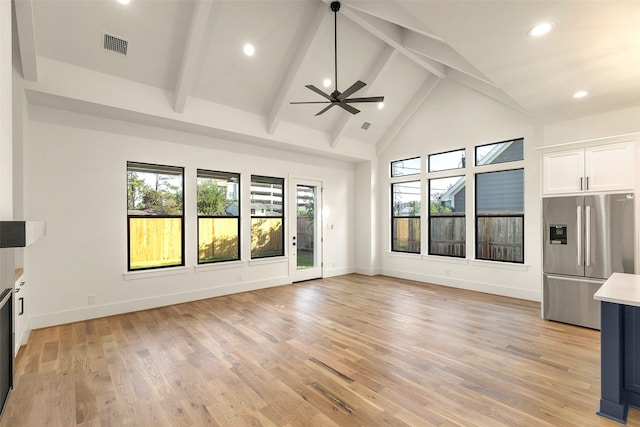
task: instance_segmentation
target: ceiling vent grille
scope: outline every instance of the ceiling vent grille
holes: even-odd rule
[[[128,41],[110,34],[104,32],[104,37],[103,46],[104,50],[125,56],[127,55],[128,45]]]
[[[361,125],[361,129],[366,130],[368,130],[370,128],[371,124],[370,122],[365,122],[367,121],[363,122],[362,127]]]

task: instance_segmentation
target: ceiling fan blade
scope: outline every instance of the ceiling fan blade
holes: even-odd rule
[[[332,102],[330,101],[303,101],[299,102],[290,102],[290,104],[328,104]]]
[[[372,97],[354,98],[350,98],[343,101],[343,102],[350,103],[355,103],[376,102],[383,102],[384,100],[384,96],[375,96],[377,97]]]
[[[360,110],[346,103],[342,102],[339,103],[331,104],[333,105],[337,105],[349,112],[355,115],[356,114],[360,112]]]
[[[342,93],[338,96],[338,100],[343,101],[347,98],[352,94],[363,88],[367,84],[363,82],[359,80],[356,82]]]
[[[330,105],[329,105],[316,114],[314,115],[317,116],[318,116],[324,113],[337,104],[335,103],[330,103]]]
[[[331,101],[334,101],[334,99],[329,95],[325,93],[324,92],[313,85],[308,85],[304,86],[316,93]]]

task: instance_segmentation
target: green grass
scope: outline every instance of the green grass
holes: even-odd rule
[[[297,250],[297,269],[303,269],[310,268],[314,267],[314,256],[313,251]]]

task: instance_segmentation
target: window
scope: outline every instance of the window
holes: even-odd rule
[[[391,162],[391,177],[398,177],[402,176],[419,174],[421,169],[420,161],[420,157],[415,157],[417,158],[413,158]]]
[[[395,183],[391,185],[392,225],[392,237],[391,250],[397,252],[420,253],[420,210],[421,200],[420,181],[412,181],[410,182]]]
[[[524,169],[516,169],[476,174],[476,258],[488,260],[520,263],[524,263]]]
[[[494,164],[514,161],[523,160],[523,138],[478,146],[475,147],[475,156],[476,166]]]
[[[465,211],[466,207],[465,184],[465,176],[456,176],[429,180],[429,199],[430,203],[429,214],[429,254],[459,257],[466,257],[466,228]]]
[[[428,155],[428,171],[433,172],[456,169],[465,168],[465,149],[458,150],[441,153]]]
[[[128,246],[128,271],[184,265],[184,253],[183,182],[184,168],[131,162],[127,162]]]
[[[284,255],[284,179],[251,175],[251,258],[264,258]]]
[[[218,172],[198,170],[197,175],[198,240],[198,264],[236,260],[240,260],[240,252],[239,189],[240,175],[236,173]]]

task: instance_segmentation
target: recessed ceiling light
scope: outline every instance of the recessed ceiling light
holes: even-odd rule
[[[384,108],[384,102],[379,102],[378,105],[378,109],[380,109],[380,110]]]
[[[328,78],[323,81],[323,86],[326,88],[330,87],[332,82],[331,83],[331,79]]]
[[[245,44],[243,49],[245,54],[245,55],[250,57],[254,55],[255,51],[255,49],[253,45],[249,43],[248,43],[246,44]]]
[[[549,22],[544,22],[546,23],[541,23],[531,28],[528,32],[529,35],[535,37],[541,36],[549,32],[553,29],[554,24]]]
[[[130,2],[130,0],[117,0],[117,2],[123,5],[128,5]]]
[[[582,98],[588,95],[588,92],[583,90],[581,90],[574,93],[573,98]]]

